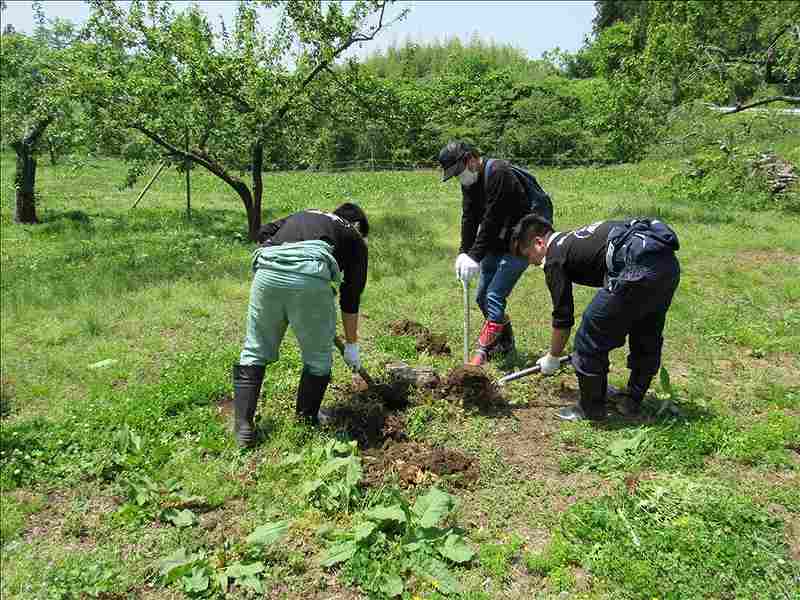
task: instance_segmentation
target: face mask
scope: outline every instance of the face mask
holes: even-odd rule
[[[475,183],[478,179],[478,173],[472,171],[468,168],[466,168],[459,174],[459,178],[462,186],[469,187]]]

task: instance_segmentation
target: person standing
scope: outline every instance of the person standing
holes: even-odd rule
[[[366,241],[370,225],[363,210],[356,204],[344,203],[331,213],[315,210],[302,211],[263,226],[259,233],[260,247],[254,252],[252,266],[254,273],[248,310],[246,338],[238,363],[233,366],[234,404],[234,432],[239,446],[251,446],[255,441],[254,418],[267,365],[278,360],[280,346],[288,326],[292,327],[302,353],[303,369],[297,392],[296,415],[314,424],[324,422],[329,416],[320,406],[331,377],[333,344],[336,331],[335,286],[339,285],[339,301],[345,338],[344,360],[354,371],[359,369],[358,323],[360,299],[367,280],[368,254]]]
[[[485,319],[470,364],[482,367],[493,355],[505,355],[514,350],[515,346],[512,325],[506,310],[508,297],[528,265],[527,260],[510,254],[509,243],[513,229],[525,215],[535,213],[552,222],[553,214],[552,202],[531,174],[505,160],[483,159],[475,148],[462,141],[451,141],[440,152],[438,159],[443,171],[442,182],[457,176],[461,184],[462,198],[461,243],[455,266],[457,278],[466,283],[479,274],[476,301]]]
[[[576,335],[572,360],[578,378],[580,398],[576,406],[561,409],[559,417],[566,420],[601,420],[606,417],[607,375],[609,368],[608,352],[624,345],[627,336],[629,345],[627,364],[630,371],[625,412],[636,415],[640,410],[643,398],[660,366],[666,315],[680,280],[680,266],[675,253],[679,248],[679,239],[672,229],[658,220],[602,221],[568,232],[556,232],[548,221],[530,215],[522,220],[512,242],[515,254],[543,268],[553,305],[550,351],[536,362],[544,375],[553,374],[558,368],[574,322],[573,283],[600,288],[584,312]]]

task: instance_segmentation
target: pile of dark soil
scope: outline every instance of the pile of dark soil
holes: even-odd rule
[[[386,410],[382,403],[360,393],[353,395],[347,404],[341,404],[330,409],[333,417],[332,426],[355,440],[362,449],[368,448],[381,447],[386,440],[405,439],[404,428],[405,424],[401,417],[394,415],[387,415]]]
[[[403,410],[408,406],[409,402],[408,396],[409,392],[408,385],[401,382],[396,382],[391,384],[379,383],[376,382],[371,389],[359,376],[354,376],[351,389],[352,393],[352,399],[359,403],[378,403],[384,405],[387,409],[394,410]]]
[[[432,448],[426,445],[414,442],[397,443],[389,442],[380,450],[368,450],[363,454],[364,474],[363,483],[368,486],[377,486],[382,484],[386,478],[396,476],[402,486],[427,485],[439,479],[443,478],[460,487],[466,487],[478,481],[479,472],[476,460],[456,450],[440,448]]]
[[[405,319],[390,323],[389,329],[393,335],[406,335],[416,337],[416,350],[421,352],[426,350],[429,354],[442,355],[450,355],[452,351],[449,346],[445,335],[432,333],[429,329],[419,323]]]
[[[481,410],[489,410],[495,407],[505,404],[505,400],[492,381],[480,367],[465,365],[453,370],[448,374],[446,380],[440,387],[438,392],[441,397],[456,401],[460,398],[464,407],[476,407]]]

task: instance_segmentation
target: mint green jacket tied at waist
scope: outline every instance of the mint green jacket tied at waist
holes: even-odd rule
[[[334,285],[342,282],[342,275],[332,252],[334,247],[318,239],[258,248],[253,254],[252,266],[254,273],[248,311],[246,340],[238,362],[242,365],[267,365],[278,360],[280,346],[288,326],[292,327],[300,347],[304,366],[312,375],[325,376],[331,372],[333,341],[336,327],[335,294]]]
[[[334,248],[329,244],[321,240],[308,240],[303,242],[286,243],[276,246],[267,246],[256,249],[253,254],[252,265],[252,270],[256,272],[263,269],[269,271],[270,284],[276,287],[285,287],[294,289],[307,286],[309,282],[307,278],[314,278],[325,284],[332,283],[338,285],[342,280],[342,275],[337,262],[332,253]]]

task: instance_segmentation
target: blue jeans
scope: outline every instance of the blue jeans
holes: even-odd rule
[[[502,255],[496,254],[487,254],[480,262],[480,275],[477,293],[476,301],[485,318],[489,321],[499,323],[503,322],[508,297],[529,264],[527,259],[517,257],[507,254]]]
[[[647,275],[638,281],[626,282],[612,292],[605,288],[599,290],[583,314],[582,321],[575,338],[575,352],[573,356],[573,365],[578,372],[585,375],[605,375],[609,368],[608,354],[610,350],[624,346],[626,336],[629,341],[628,369],[647,375],[657,374],[660,365],[665,318],[680,279],[680,266],[674,254],[670,253],[650,258],[642,265]]]

